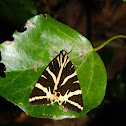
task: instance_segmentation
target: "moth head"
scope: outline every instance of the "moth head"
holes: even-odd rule
[[[64,50],[63,50],[59,52],[63,55],[66,55],[68,53]]]

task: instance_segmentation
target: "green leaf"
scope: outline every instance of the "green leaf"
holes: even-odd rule
[[[13,34],[14,40],[13,42],[5,42],[0,45],[0,49],[2,57],[2,61],[0,61],[6,65],[6,78],[0,78],[0,95],[10,101],[17,105],[27,113],[28,115],[36,117],[43,117],[52,118],[56,117],[58,119],[68,118],[73,118],[80,117],[87,113],[90,110],[98,106],[102,101],[105,94],[106,84],[107,83],[106,72],[104,65],[100,57],[97,53],[93,51],[89,53],[88,50],[92,50],[92,47],[89,41],[83,36],[74,30],[63,24],[55,20],[48,15],[39,15],[34,17],[29,20],[30,22],[26,24],[27,29],[25,32],[21,33],[16,32]],[[68,55],[73,63],[74,63],[75,67],[82,90],[82,94],[83,98],[84,108],[82,112],[78,114],[70,111],[65,112],[59,108],[59,106],[56,102],[54,105],[44,106],[31,106],[28,101],[31,92],[33,87],[44,70],[51,60],[58,55],[53,51],[59,52],[64,49],[68,52],[72,49],[73,48],[72,52]],[[35,71],[37,67],[37,72]]]

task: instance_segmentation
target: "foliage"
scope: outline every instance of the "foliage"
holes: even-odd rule
[[[58,119],[67,118],[67,117],[71,118],[80,117],[82,116],[92,109],[98,106],[102,101],[104,97],[107,82],[106,71],[103,63],[100,57],[93,49],[89,41],[83,36],[74,30],[63,24],[55,20],[48,15],[39,15],[29,19],[26,25],[27,29],[25,32],[21,33],[16,32],[13,34],[14,40],[13,42],[7,41],[0,45],[0,49],[2,57],[2,61],[1,62],[5,64],[6,68],[6,78],[0,78],[0,95],[10,101],[17,105],[27,113],[31,116],[38,117],[44,117],[51,118],[55,117]],[[80,84],[82,91],[83,100],[84,106],[84,110],[79,114],[69,111],[65,112],[59,108],[59,106],[56,102],[54,105],[44,106],[31,106],[28,101],[31,92],[33,87],[41,74],[46,67],[53,58],[57,55],[54,51],[59,52],[64,48],[67,52],[71,51],[73,47],[72,53],[69,54],[70,59],[75,65],[75,69],[77,73]]]

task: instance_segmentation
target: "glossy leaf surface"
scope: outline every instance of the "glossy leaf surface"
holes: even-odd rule
[[[17,105],[27,113],[28,115],[36,117],[42,117],[62,119],[67,117],[72,118],[80,117],[82,116],[92,109],[96,107],[101,103],[104,98],[107,80],[106,77],[106,71],[103,63],[100,57],[97,53],[93,51],[89,53],[88,50],[92,50],[92,46],[88,40],[83,36],[74,30],[63,24],[55,20],[48,15],[39,15],[30,19],[26,25],[27,29],[25,32],[21,33],[15,32],[13,35],[15,41],[11,42],[7,41],[0,45],[0,49],[2,58],[1,62],[5,64],[6,68],[6,78],[0,77],[0,95],[10,101]],[[64,49],[68,52],[72,50],[72,51],[69,55],[70,59],[74,64],[80,84],[82,91],[83,100],[84,108],[82,112],[78,114],[70,111],[64,112],[56,102],[54,105],[44,106],[31,106],[28,101],[31,92],[33,88],[39,77],[50,62],[57,55],[56,52],[59,52]]]

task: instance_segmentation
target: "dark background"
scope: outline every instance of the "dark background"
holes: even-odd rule
[[[7,40],[13,40],[12,34],[16,31],[23,32],[24,28],[23,27],[29,18],[37,14],[46,13],[51,15],[52,17],[76,30],[83,35],[89,39],[94,47],[100,45],[108,39],[116,35],[122,34],[126,34],[126,2],[122,2],[122,0],[0,0],[0,43],[1,43]],[[18,107],[1,97],[0,98],[0,126],[20,125],[33,126],[91,126],[95,126],[125,125],[126,123],[126,100],[125,102],[126,96],[126,39],[118,39],[111,42],[98,52],[100,55],[106,67],[108,80],[106,94],[104,99],[101,105],[96,108],[97,109],[92,110],[84,116],[80,118],[74,119],[66,119],[57,121],[49,119],[44,119],[34,118],[27,115]]]

